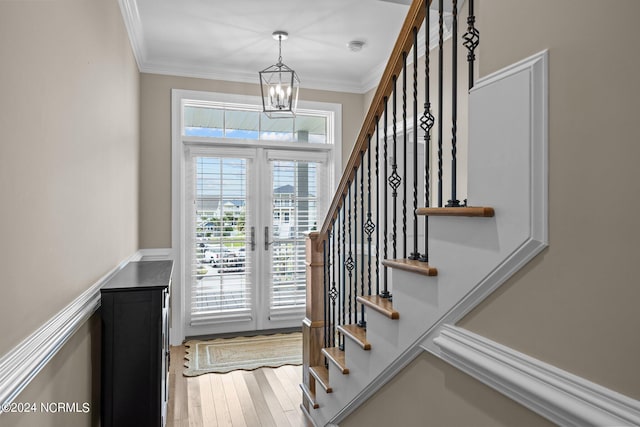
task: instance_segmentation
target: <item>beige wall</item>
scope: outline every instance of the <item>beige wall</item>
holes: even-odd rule
[[[0,301],[0,356],[5,354],[120,262],[138,249],[138,195],[139,77],[117,1],[52,0],[48,1],[0,1],[0,125],[2,141],[0,145],[0,264],[2,297]],[[64,348],[61,354],[69,355],[80,368],[76,375],[49,364],[30,388],[43,394],[28,394],[32,398],[87,400],[89,355],[86,347],[92,336],[84,326],[71,341],[83,343],[77,348]],[[21,425],[87,425],[86,420],[30,424],[27,415]],[[2,414],[0,424],[5,425],[6,416]]]
[[[36,403],[37,412],[31,413],[4,413],[0,415],[0,425],[7,427],[64,427],[75,426],[82,427],[99,425],[100,409],[100,317],[96,314],[86,323],[79,330],[52,359],[16,399],[15,403]],[[60,402],[74,404],[79,409],[75,412],[63,413],[46,412],[40,404],[44,403],[46,408],[53,408],[49,405]]]
[[[614,4],[592,0],[539,1],[534,3],[508,0],[481,0],[475,3],[482,43],[478,51],[480,74],[485,75],[542,50],[549,49],[549,136],[550,246],[461,322],[461,326],[634,398],[640,400],[639,339],[640,315],[637,306],[640,296],[636,270],[640,232],[637,217],[639,207],[640,182],[636,175],[640,149],[637,116],[640,109],[640,85],[636,76],[640,65],[633,33],[640,10],[640,1],[620,0]],[[340,426],[372,425],[423,425],[435,415],[434,425],[547,425],[544,421],[513,403],[435,358],[423,355]],[[515,418],[499,419],[505,414],[513,414]],[[398,418],[384,418],[402,411]]]
[[[141,119],[140,204],[140,247],[145,248],[171,248],[171,89],[177,89],[259,96],[259,85],[150,74],[141,74]],[[328,102],[342,104],[342,157],[345,164],[361,126],[365,108],[363,95],[304,89],[300,90],[300,99],[311,101]]]
[[[640,372],[637,368],[640,352],[638,333],[640,323],[638,274],[637,270],[640,230],[637,213],[640,208],[640,181],[637,175],[637,163],[640,158],[638,115],[640,108],[639,58],[634,33],[640,11],[640,1],[620,0],[613,3],[590,0],[541,1],[534,4],[507,0],[482,0],[480,4],[479,25],[481,29],[480,72],[484,75],[545,48],[549,48],[549,137],[550,247],[460,324],[464,327],[632,397],[640,400]]]
[[[406,367],[383,388],[344,421],[340,423],[340,427],[375,427],[398,426],[407,427],[430,426],[457,427],[471,426],[476,427],[543,427],[553,425],[541,417],[447,364],[434,356],[424,352]]]

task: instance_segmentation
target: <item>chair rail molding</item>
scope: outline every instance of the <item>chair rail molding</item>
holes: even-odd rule
[[[142,260],[142,254],[138,251],[120,263],[96,282],[64,308],[52,317],[15,347],[0,358],[0,415],[3,411],[2,408],[11,403],[37,375],[73,335],[91,316],[100,306],[100,288],[115,274],[129,262]]]
[[[437,355],[450,364],[560,426],[623,426],[640,425],[640,402],[587,380],[459,327],[444,324],[440,330],[440,335],[433,341],[439,348]]]

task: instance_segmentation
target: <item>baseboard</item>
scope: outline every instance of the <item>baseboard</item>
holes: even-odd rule
[[[449,325],[444,325],[434,343],[440,348],[436,355],[452,365],[517,402],[555,423],[562,426],[633,426],[640,425],[640,402],[519,352],[461,328]]]
[[[154,261],[171,260],[173,259],[172,248],[154,248],[152,249],[141,249],[138,251],[140,255],[142,260],[149,261]]]
[[[129,262],[141,260],[142,255],[139,251],[124,260],[101,278],[73,301],[0,359],[0,414],[6,404],[11,403],[19,394],[65,344],[69,339],[91,316],[100,307],[100,289],[109,279]]]

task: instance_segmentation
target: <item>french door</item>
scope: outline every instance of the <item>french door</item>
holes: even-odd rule
[[[319,219],[323,217],[327,199],[328,186],[321,183],[326,181],[327,152],[254,148],[232,148],[190,147],[185,194],[191,195],[187,199],[189,218],[185,232],[185,258],[191,266],[190,282],[187,287],[185,330],[187,336],[285,328],[299,326],[304,316],[305,302],[305,233],[317,228]]]

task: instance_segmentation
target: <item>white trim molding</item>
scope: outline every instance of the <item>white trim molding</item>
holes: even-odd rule
[[[434,341],[439,348],[438,356],[457,368],[553,422],[563,426],[623,426],[640,425],[640,402],[519,352],[459,327],[444,325],[439,335]]]
[[[141,252],[137,252],[120,263],[34,332],[0,359],[0,414],[4,405],[9,404],[19,395],[30,382],[46,365],[73,335],[91,316],[100,306],[100,288],[116,273],[131,261],[137,261],[141,259]]]

